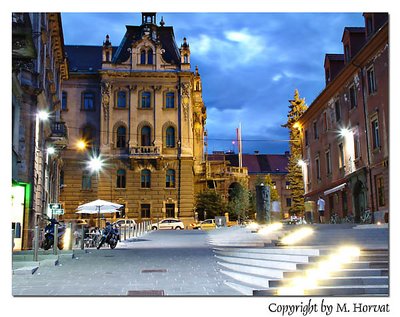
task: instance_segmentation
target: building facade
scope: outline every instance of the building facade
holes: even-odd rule
[[[30,248],[32,239],[33,230],[36,225],[43,225],[43,216],[48,214],[48,204],[59,201],[59,181],[62,162],[60,158],[61,151],[65,147],[67,138],[66,131],[60,115],[61,93],[60,86],[62,81],[68,77],[68,69],[65,57],[62,29],[60,14],[54,13],[12,13],[12,191],[11,204],[12,222],[15,238],[15,249]]]
[[[195,184],[202,172],[204,127],[206,118],[206,111],[202,98],[201,78],[197,67],[192,72],[190,60],[190,47],[185,37],[179,49],[176,43],[172,26],[166,26],[162,18],[157,26],[156,13],[143,13],[141,26],[126,26],[126,33],[119,46],[112,46],[108,34],[101,46],[66,46],[70,70],[69,80],[63,82],[62,93],[63,99],[62,114],[67,124],[69,139],[68,147],[63,156],[63,179],[61,199],[65,207],[64,220],[77,219],[76,209],[80,204],[100,198],[124,205],[119,213],[105,216],[110,218],[123,217],[133,218],[139,221],[169,217],[180,217],[185,223],[193,222],[194,208]],[[87,167],[92,157],[100,160],[101,170],[94,171]],[[81,147],[76,146],[80,141]]]
[[[357,223],[365,218],[366,210],[372,212],[372,221],[388,221],[389,201],[389,119],[388,74],[389,70],[388,15],[384,13],[364,13],[365,27],[345,27],[342,39],[344,54],[326,54],[325,63],[326,87],[312,103],[299,121],[299,128],[302,134],[303,170],[306,200],[316,201],[321,194],[326,201],[326,218],[335,213],[342,217],[353,215]]]

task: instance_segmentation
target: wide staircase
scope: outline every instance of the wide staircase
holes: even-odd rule
[[[307,281],[310,272],[315,271],[335,253],[337,247],[332,245],[325,246],[319,245],[279,247],[279,238],[282,232],[266,238],[259,237],[255,234],[250,235],[245,231],[236,230],[225,235],[221,232],[210,234],[209,242],[212,246],[220,268],[220,272],[227,276],[226,284],[244,295],[255,296],[301,295],[332,296],[387,296],[389,292],[388,282],[389,253],[387,248],[375,248],[362,247],[357,256],[351,256],[351,260],[333,268],[328,268],[321,276],[313,279],[313,286],[303,285],[299,294],[293,285],[300,281]],[[230,240],[235,235],[236,239]]]

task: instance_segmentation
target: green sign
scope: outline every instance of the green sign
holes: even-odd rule
[[[64,213],[64,209],[52,209],[52,214],[55,215],[63,215]]]
[[[62,207],[60,203],[51,203],[49,204],[48,205],[49,209],[54,210],[61,209]]]

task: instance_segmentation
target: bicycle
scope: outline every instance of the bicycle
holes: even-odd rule
[[[370,224],[372,221],[372,215],[370,211],[368,210],[366,210],[363,214],[360,219],[363,224]]]
[[[339,224],[340,222],[340,218],[338,214],[335,213],[331,215],[330,219],[330,223],[333,224]]]
[[[351,214],[343,218],[343,222],[346,223],[354,223],[354,216]]]

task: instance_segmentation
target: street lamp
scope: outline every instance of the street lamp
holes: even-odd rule
[[[37,113],[37,115],[39,119],[39,120],[43,121],[47,121],[49,118],[49,113],[47,111],[41,110]]]
[[[79,150],[84,151],[82,150],[86,149],[87,145],[85,141],[81,139],[77,141],[76,145],[78,149]]]
[[[101,171],[101,170],[103,166],[104,162],[99,156],[97,157],[92,157],[88,163],[88,168],[93,172],[97,172]]]

